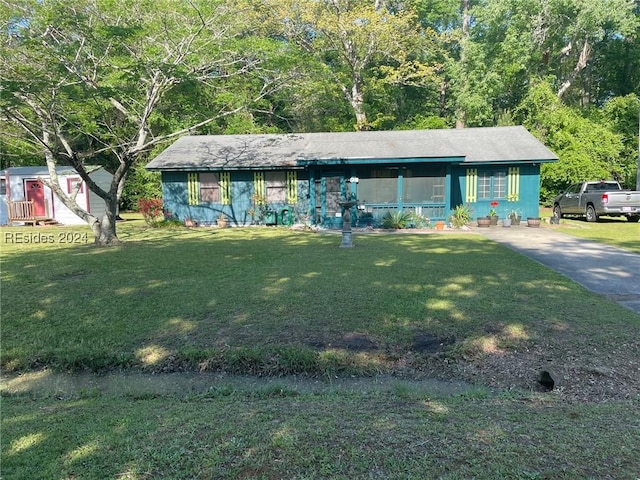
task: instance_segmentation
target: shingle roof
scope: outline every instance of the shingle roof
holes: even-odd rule
[[[27,166],[25,167],[13,167],[0,171],[0,176],[6,176],[8,169],[9,175],[20,176],[49,176],[48,166]],[[78,172],[73,167],[67,166],[59,166],[55,168],[58,175],[78,175]],[[104,167],[98,165],[84,165],[87,172],[91,173]]]
[[[349,132],[282,134],[195,136],[183,136],[148,164],[147,168],[153,170],[203,170],[274,168],[292,168],[316,161],[330,161],[341,160],[346,162],[359,160],[446,159],[453,162],[469,163],[498,162],[541,162],[556,161],[557,157],[522,126],[432,130]]]

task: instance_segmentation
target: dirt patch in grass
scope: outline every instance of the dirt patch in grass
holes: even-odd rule
[[[554,388],[547,394],[570,401],[597,403],[640,398],[640,339],[627,338],[622,341],[603,338],[595,339],[580,335],[559,324],[552,335],[522,343],[517,347],[509,346],[509,339],[501,325],[496,324],[485,327],[487,335],[472,346],[459,344],[454,337],[442,337],[424,332],[415,333],[411,344],[406,351],[390,351],[381,339],[358,333],[351,333],[339,338],[308,341],[307,345],[315,349],[342,349],[354,353],[365,352],[382,360],[384,369],[397,377],[408,379],[437,379],[449,382],[462,382],[500,390],[523,390],[533,392],[542,392],[546,389],[538,382],[541,371],[549,371],[555,383]]]
[[[555,383],[550,395],[557,396],[569,401],[590,402],[602,402],[640,398],[640,339],[627,338],[622,341],[604,338],[595,339],[580,335],[559,324],[552,334],[521,343],[516,347],[510,346],[508,336],[500,324],[485,327],[487,335],[473,345],[458,344],[455,337],[442,337],[425,332],[416,333],[411,344],[406,351],[390,351],[382,340],[360,333],[351,333],[339,338],[309,341],[307,345],[315,349],[342,349],[353,353],[366,352],[383,360],[384,368],[397,377],[415,379],[438,379],[446,381],[471,383],[493,389],[541,392],[545,390],[538,381],[541,371],[549,371]]]
[[[587,339],[581,344],[575,345],[559,342],[557,338],[539,341],[523,349],[511,351],[479,352],[469,355],[435,355],[409,358],[406,367],[414,366],[413,370],[415,374],[450,380],[460,380],[500,389],[522,389],[532,391],[544,391],[538,380],[541,371],[549,371],[556,384],[550,394],[570,401],[595,402],[636,399],[640,397],[640,340],[631,340],[620,343],[605,343],[595,344]]]
[[[428,334],[417,334],[412,346],[412,350],[419,353],[434,353],[443,351],[449,346],[453,345],[456,341],[454,337],[440,337]]]

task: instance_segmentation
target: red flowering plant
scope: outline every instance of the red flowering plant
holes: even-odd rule
[[[149,199],[139,198],[137,206],[138,206],[138,211],[142,214],[144,219],[147,224],[151,225],[155,224],[162,219],[164,215],[163,208],[163,204],[162,199],[153,198]]]
[[[494,200],[490,204],[491,208],[489,212],[489,216],[492,217],[497,217],[498,215],[497,208],[499,204],[499,202]]]

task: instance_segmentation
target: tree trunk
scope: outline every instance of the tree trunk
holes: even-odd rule
[[[345,97],[347,99],[353,110],[356,118],[356,123],[355,127],[357,131],[369,130],[369,126],[364,107],[364,96],[362,92],[362,85],[354,75],[352,86],[350,91],[346,86],[341,86]]]
[[[462,0],[462,11],[463,13],[462,30],[463,35],[466,39],[469,35],[470,23],[470,17],[469,13],[470,5],[470,0]]]
[[[576,65],[572,71],[567,77],[560,87],[557,93],[558,98],[562,98],[567,91],[572,85],[575,80],[582,70],[586,68],[587,64],[591,57],[592,49],[590,44],[586,38],[583,44],[583,46]]]
[[[356,127],[355,125],[357,131],[364,131],[370,129],[367,118],[366,114],[362,108],[362,104],[358,107],[354,104],[353,106],[355,111],[356,121]]]
[[[105,212],[102,218],[93,217],[91,222],[89,224],[94,237],[94,244],[105,247],[109,247],[122,244],[116,233],[116,220],[118,216],[118,200],[110,200],[109,202],[105,201]]]
[[[117,204],[115,205],[107,205],[107,210],[101,219],[96,218],[91,224],[91,228],[94,235],[94,244],[101,246],[114,246],[122,244],[116,233],[116,226]]]
[[[462,20],[462,35],[460,60],[459,61],[463,68],[465,68],[466,58],[466,44],[468,41],[470,25],[470,21],[471,21],[469,12],[470,6],[470,0],[462,0],[461,5],[463,17]],[[465,128],[466,124],[466,108],[458,102],[455,114],[456,120],[455,128],[459,129],[461,128]],[[463,92],[467,91],[469,87],[467,78],[466,77],[462,80],[461,91]]]
[[[636,190],[640,191],[640,110],[639,108],[638,117],[638,166],[636,178]]]

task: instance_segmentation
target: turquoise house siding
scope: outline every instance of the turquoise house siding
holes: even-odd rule
[[[521,175],[521,191],[522,191],[520,208],[522,211],[522,218],[533,217],[538,217],[540,213],[539,210],[540,186],[540,165],[524,165],[520,167]]]
[[[344,211],[336,202],[350,195],[360,201],[360,205],[352,209],[352,225],[379,225],[386,212],[409,211],[423,215],[433,221],[446,220],[457,205],[469,205],[475,217],[487,216],[491,207],[491,202],[498,201],[498,217],[505,218],[510,210],[518,210],[523,217],[538,216],[540,165],[478,165],[473,167],[477,175],[469,178],[467,166],[443,164],[433,164],[421,172],[428,175],[428,169],[438,171],[436,178],[442,178],[442,197],[418,202],[408,200],[406,189],[406,168],[394,168],[391,179],[395,186],[395,201],[382,203],[368,202],[366,198],[362,198],[360,181],[372,176],[375,168],[360,166],[356,168],[311,168],[309,172],[297,171],[296,202],[269,203],[268,207],[278,215],[278,223],[283,223],[283,209],[287,211],[292,221],[321,225],[330,228],[341,228]],[[250,225],[258,221],[253,200],[255,192],[254,172],[250,171],[230,172],[230,200],[229,204],[201,202],[189,205],[188,190],[188,172],[162,172],[162,186],[164,207],[167,214],[182,221],[190,219],[202,225],[214,225],[221,214],[225,215],[232,225]],[[505,190],[499,195],[490,195],[485,198],[469,197],[467,182],[472,181],[477,184],[470,191],[478,191],[478,178],[483,175],[491,175],[501,171],[506,177]],[[509,168],[517,168],[518,175],[509,176]],[[509,191],[518,191],[517,197],[509,195]]]
[[[220,215],[224,214],[232,225],[250,225],[257,220],[253,198],[255,191],[254,172],[250,171],[230,172],[230,201],[225,204],[221,201],[217,202],[205,202],[199,201],[195,204],[189,202],[188,172],[174,171],[164,171],[161,176],[163,201],[166,216],[183,221],[190,219],[201,225],[214,225]],[[272,202],[267,206],[278,215],[278,223],[282,223],[283,210],[287,210],[293,220],[302,221],[309,214],[309,180],[305,172],[297,172],[297,177],[295,189],[297,193],[295,202]]]
[[[465,166],[455,166],[452,171],[452,179],[451,202],[452,208],[458,205],[468,205],[473,211],[474,217],[480,217],[487,216],[491,208],[491,202],[498,201],[496,209],[500,218],[505,218],[511,210],[517,210],[523,218],[539,216],[539,205],[540,165],[531,165],[521,164],[519,165],[479,165],[472,168]],[[498,172],[502,172],[506,175],[505,190],[503,195],[491,195],[486,198],[480,198],[477,194],[477,178],[483,174],[490,176]],[[476,189],[467,187],[469,181],[475,181]],[[468,176],[469,169],[477,171],[477,176]],[[517,174],[509,176],[509,169],[517,169]],[[475,190],[476,195],[470,197],[467,192]],[[514,190],[518,195],[508,193]]]

